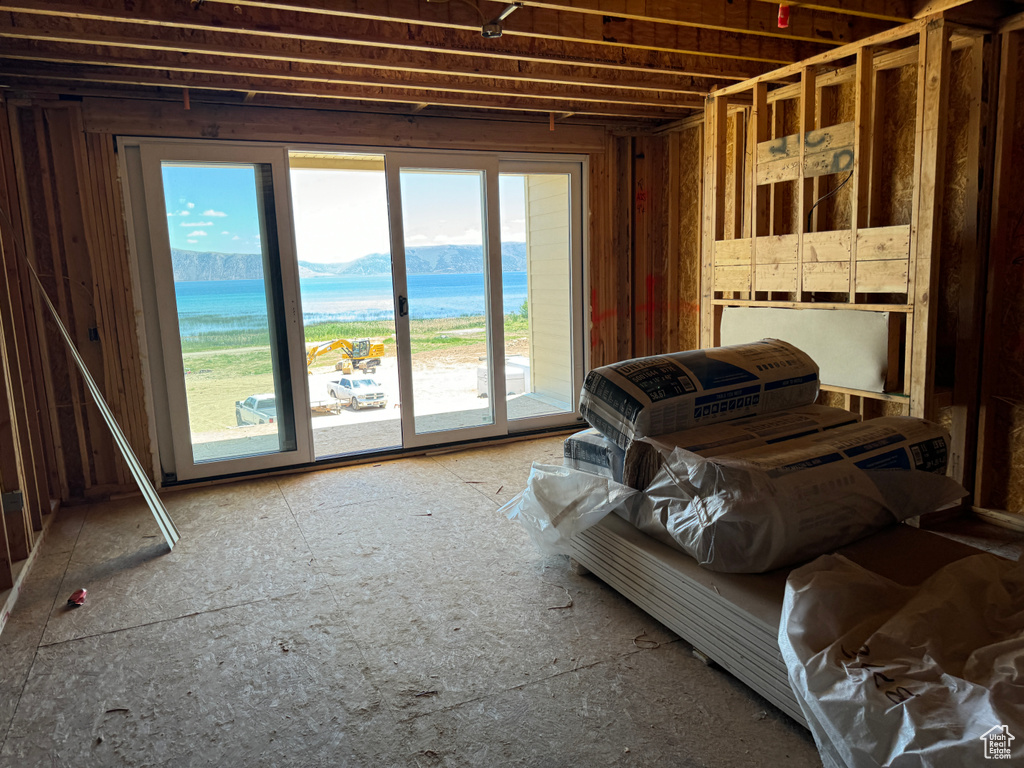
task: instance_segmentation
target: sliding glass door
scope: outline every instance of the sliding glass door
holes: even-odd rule
[[[392,246],[395,253],[399,356],[407,363],[402,371],[404,443],[409,447],[501,434],[506,430],[504,400],[493,396],[492,371],[502,358],[500,255],[497,197],[497,163],[495,159],[422,155],[396,155],[388,164],[392,217]]]
[[[290,226],[284,153],[278,150],[190,143],[144,144],[139,155],[147,213],[164,380],[155,388],[165,396],[176,477],[187,479],[308,462],[308,401],[298,360],[291,352],[301,346],[294,259],[290,251]]]
[[[581,164],[474,154],[206,142],[125,139],[121,146],[146,325],[159,460],[166,478],[184,480],[301,464],[333,457],[453,443],[576,422],[584,366]]]

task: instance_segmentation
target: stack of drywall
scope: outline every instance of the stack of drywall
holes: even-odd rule
[[[790,686],[778,643],[778,635],[788,568],[763,574],[720,574],[700,567],[692,558],[647,536],[619,517],[610,515],[572,539],[573,559],[799,722],[806,724]],[[903,585],[917,585],[941,567],[978,551],[910,526],[892,526],[837,551],[853,561]]]
[[[564,443],[564,465],[600,476],[609,478],[641,491],[646,488],[675,448],[681,448],[705,457],[729,454],[797,438],[859,421],[859,415],[841,409],[818,405],[804,405],[780,412],[748,417],[726,422],[702,426],[665,435],[645,437],[630,441],[625,451],[593,427],[568,437]]]

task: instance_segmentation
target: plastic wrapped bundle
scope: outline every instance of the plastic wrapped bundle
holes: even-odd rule
[[[640,510],[632,510],[627,518],[641,529],[691,554],[703,567],[724,572],[763,572],[811,558],[851,542],[875,530],[957,501],[967,493],[959,484],[944,475],[950,438],[938,425],[908,417],[885,417],[735,454],[710,459],[676,448],[647,490],[647,504]]]
[[[599,522],[601,518],[614,511],[619,511],[626,517],[632,516],[632,509],[641,499],[641,494],[606,477],[601,477],[569,468],[533,463],[527,483],[527,487],[498,510],[509,519],[520,522],[537,548],[544,554],[571,554],[571,538]]]
[[[818,395],[818,367],[808,355],[784,341],[767,339],[754,343],[634,359],[594,369],[587,375],[581,395],[581,413],[589,424],[625,450],[633,439],[670,433],[698,426],[812,404]]]
[[[860,415],[845,410],[819,405],[808,405],[781,412],[760,415],[720,424],[707,425],[666,435],[647,437],[631,442],[625,453],[620,481],[636,489],[645,490],[675,448],[681,448],[706,458],[739,452],[766,445],[770,445],[858,422]]]
[[[577,470],[612,479],[619,483],[623,482],[624,451],[618,446],[595,429],[591,428],[572,435],[564,441],[563,448],[564,457],[563,465]]]

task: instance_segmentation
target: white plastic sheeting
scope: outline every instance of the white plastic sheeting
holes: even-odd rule
[[[526,488],[498,510],[510,519],[521,523],[538,549],[545,554],[572,554],[570,539],[579,532],[593,525],[617,508],[629,510],[641,500],[643,494],[605,477],[601,477],[567,467],[533,463]]]
[[[646,489],[673,450],[678,447],[705,457],[736,453],[769,444],[774,444],[860,421],[860,415],[842,409],[813,404],[783,411],[754,416],[718,424],[707,425],[664,435],[643,438],[631,442],[625,453],[621,481],[625,484],[640,490]]]
[[[949,436],[936,424],[907,417],[886,417],[728,456],[707,459],[677,448],[647,489],[648,504],[631,509],[628,519],[641,529],[684,550],[703,566],[716,571],[758,573],[809,559],[842,546],[883,527],[934,510],[960,499],[967,491],[945,475]],[[663,528],[668,537],[654,532]]]
[[[1024,764],[1024,566],[989,555],[970,556],[942,568],[917,587],[903,586],[837,555],[825,555],[789,574],[778,639],[793,690],[814,736],[826,768],[932,768]]]

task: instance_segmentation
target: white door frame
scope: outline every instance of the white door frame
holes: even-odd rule
[[[495,397],[495,381],[504,384],[504,325],[495,321],[494,308],[501,309],[502,286],[499,195],[498,180],[498,158],[493,155],[483,155],[397,151],[384,153],[391,226],[391,238],[397,345],[398,351],[403,447],[414,448],[437,444],[439,435],[449,439],[440,442],[452,442],[504,435],[507,431],[507,410],[505,396]],[[485,319],[488,341],[488,402],[492,411],[493,420],[491,424],[416,434],[409,320],[408,312],[402,313],[404,301],[407,308],[408,288],[401,190],[401,172],[403,168],[444,171],[473,171],[482,173],[484,186],[481,193],[484,214],[482,222],[483,259],[486,290],[485,301]]]
[[[156,280],[157,310],[164,361],[176,479],[185,480],[307,463],[312,461],[312,432],[301,313],[298,289],[298,267],[295,254],[286,148],[212,141],[144,141],[139,143],[154,271]],[[184,381],[184,370],[178,321],[161,164],[161,162],[261,164],[270,166],[277,238],[263,247],[277,247],[281,274],[282,318],[270,317],[271,333],[283,328],[285,342],[284,349],[276,348],[275,380],[278,390],[291,388],[292,407],[280,424],[294,433],[295,445],[272,453],[196,463],[193,454]]]

